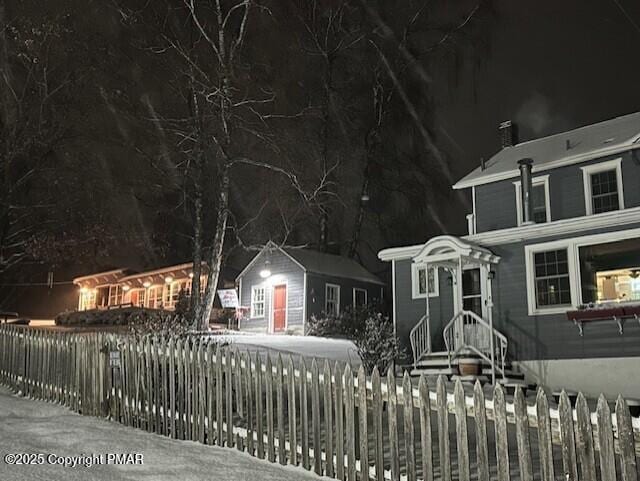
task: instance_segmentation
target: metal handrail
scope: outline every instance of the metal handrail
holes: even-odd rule
[[[498,370],[504,378],[505,372],[505,365],[508,341],[505,335],[490,326],[490,324],[481,317],[472,311],[460,310],[446,325],[443,331],[443,335],[449,359],[449,365],[451,361],[462,349],[467,349],[475,353],[490,363],[493,371]],[[485,335],[479,335],[477,330],[464,329],[468,325],[483,326]],[[462,334],[462,341],[456,349],[455,338],[458,334]],[[495,365],[495,356],[492,356],[492,345],[495,350],[493,354],[497,354],[497,360],[500,366]],[[490,336],[494,336],[494,342],[491,342]],[[464,323],[465,319],[472,322]],[[488,331],[489,336],[485,336]]]
[[[410,340],[412,351],[414,368],[415,368],[419,359],[430,351],[429,346],[427,318],[426,313],[411,330],[410,333]]]

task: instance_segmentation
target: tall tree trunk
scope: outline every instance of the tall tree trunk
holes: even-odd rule
[[[192,316],[192,323],[193,327],[198,327],[200,317],[202,313],[201,292],[201,285],[202,263],[203,256],[202,247],[202,231],[203,227],[202,216],[202,201],[201,180],[199,176],[196,180],[194,206],[194,230],[193,253],[193,276],[192,280],[190,305]]]
[[[216,228],[213,245],[211,251],[208,264],[209,271],[207,279],[207,284],[201,313],[199,318],[200,328],[204,330],[208,329],[209,321],[212,312],[222,261],[222,256],[229,211],[228,201],[229,199],[229,164],[223,163],[221,167],[220,178]]]
[[[368,163],[365,171],[356,218],[352,237],[348,253],[348,258],[355,258],[357,253],[364,217],[367,202],[364,197],[368,195],[369,175]]]

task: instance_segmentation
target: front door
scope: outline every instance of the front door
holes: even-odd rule
[[[286,285],[278,285],[274,287],[273,300],[273,332],[279,332],[284,331],[286,326],[286,303],[287,295],[286,291],[287,287]]]
[[[475,312],[478,316],[483,317],[482,286],[480,268],[464,269],[462,275],[462,301],[464,310]]]

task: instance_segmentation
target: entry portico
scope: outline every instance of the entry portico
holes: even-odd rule
[[[442,333],[450,361],[458,355],[471,352],[491,363],[492,369],[504,373],[504,358],[506,354],[506,338],[493,328],[492,307],[492,266],[500,262],[500,258],[484,247],[453,236],[444,235],[430,239],[412,258],[413,263],[426,272],[442,270],[448,274],[452,286],[453,306],[454,315],[445,326]],[[424,315],[411,331],[410,336],[414,365],[432,352],[432,338],[438,334],[431,330],[430,297],[426,295]],[[496,366],[496,353],[498,357]],[[429,274],[426,278],[428,283]]]

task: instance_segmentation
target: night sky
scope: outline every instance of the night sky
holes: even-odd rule
[[[493,2],[491,18],[482,25],[482,47],[473,58],[463,56],[455,69],[431,61],[426,69],[433,80],[426,88],[436,109],[427,108],[430,126],[441,149],[445,152],[455,181],[499,150],[498,123],[509,119],[517,123],[521,142],[640,110],[638,47],[640,43],[640,2],[632,0],[576,0],[521,2],[501,0]],[[175,203],[174,194],[163,192],[155,198],[138,194],[155,181],[144,169],[145,142],[152,143],[137,121],[150,114],[147,105],[170,105],[174,100],[167,85],[167,73],[141,54],[116,5],[121,2],[81,2],[65,0],[32,3],[2,0],[8,12],[24,15],[67,15],[87,48],[69,53],[79,57],[87,54],[110,73],[88,84],[76,94],[86,99],[75,120],[78,136],[57,153],[56,162],[75,174],[61,190],[74,193],[60,200],[60,218],[74,218],[76,230],[86,230],[75,205],[89,212],[98,246],[83,238],[81,256],[64,255],[65,262],[34,261],[16,277],[3,272],[3,282],[24,281],[25,272],[34,279],[46,278],[46,271],[56,269],[56,279],[65,280],[97,270],[126,265],[142,268],[189,260],[187,215],[172,207],[160,212],[158,205]],[[398,136],[400,146],[409,143],[407,156],[415,159],[418,182],[399,183],[399,191],[409,187],[414,197],[402,199],[372,195],[370,217],[359,259],[370,269],[386,277],[388,266],[377,262],[376,252],[383,248],[425,241],[427,237],[444,233],[465,234],[468,208],[436,174],[429,178],[433,166],[425,163],[419,142]],[[280,19],[260,47],[273,48],[274,63],[265,62],[264,73],[283,68],[292,73],[278,80],[288,93],[287,103],[304,102],[304,97],[314,98],[315,79],[307,77],[304,84],[293,77],[302,71],[313,71],[313,65],[298,65],[278,49],[288,43],[295,47],[295,35],[287,20]],[[235,255],[225,266],[224,276],[231,279],[251,255],[246,252]],[[423,205],[417,214],[410,210],[424,198],[422,191],[433,192],[426,202],[440,214],[441,224],[435,223]],[[419,137],[410,130],[411,122],[403,109],[396,108],[395,118],[405,136]],[[348,205],[331,232],[338,232],[343,242],[347,236],[341,230],[353,214]],[[256,211],[242,192],[233,199],[246,211]],[[268,182],[259,176],[238,189],[238,193]],[[138,105],[124,116],[117,109],[127,102]],[[156,231],[172,224],[172,237]],[[271,231],[266,227],[256,231],[266,237]],[[315,226],[304,227],[309,238]],[[406,0],[411,9],[420,2]],[[293,137],[295,132],[285,130],[284,135]],[[348,195],[359,197],[357,188]],[[8,307],[6,294],[1,306]],[[435,3],[447,9],[447,2]],[[108,227],[103,235],[101,222]],[[295,148],[305,150],[306,143]],[[346,169],[344,176],[354,174]],[[421,86],[414,86],[419,95]]]
[[[460,164],[460,177],[479,164],[480,157],[489,158],[499,147],[497,128],[500,122],[510,119],[518,123],[521,141],[552,134],[640,110],[638,48],[640,44],[640,2],[625,0],[569,0],[557,1],[541,0],[527,4],[523,2],[501,1],[497,4],[497,18],[491,41],[491,53],[476,76],[470,75],[460,82],[460,86],[441,102],[440,112],[447,132],[459,148]],[[633,20],[629,20],[621,10],[619,4]]]

